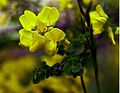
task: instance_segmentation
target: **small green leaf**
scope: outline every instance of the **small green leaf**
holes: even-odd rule
[[[82,68],[82,64],[81,63],[77,64],[77,65],[72,67],[72,72],[75,73],[79,72]]]

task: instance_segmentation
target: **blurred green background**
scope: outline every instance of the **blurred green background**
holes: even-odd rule
[[[57,2],[56,0],[0,0],[0,93],[83,93],[82,86],[81,87],[79,76],[75,79],[71,77],[67,76],[53,77],[46,80],[43,80],[41,83],[37,84],[33,84],[32,82],[33,68],[39,65],[40,55],[39,51],[34,53],[30,53],[27,48],[21,47],[18,45],[19,41],[19,35],[18,33],[21,26],[19,22],[19,17],[26,9],[29,10],[33,11],[37,14],[44,6],[53,6],[57,7],[60,12],[60,18],[56,26],[60,28],[64,31],[70,31],[68,30],[72,28],[70,27],[75,27],[79,25],[78,23],[77,25],[76,19],[78,19],[79,21],[78,14],[79,16],[78,9],[76,9],[77,4],[77,0],[61,0],[61,2]],[[98,44],[97,49],[97,57],[99,69],[100,83],[100,85],[101,93],[118,93],[118,79],[119,73],[118,75],[119,59],[119,47],[118,36],[115,36],[116,45],[112,44],[109,39],[106,39],[100,38],[97,40]],[[94,4],[95,5],[99,3],[101,4],[103,8],[106,13],[110,18],[111,26],[113,27],[113,31],[117,26],[118,28],[119,20],[119,13],[118,15],[119,9],[118,0],[93,0]],[[91,68],[85,68],[84,79],[85,77],[85,84],[87,88],[87,92],[90,93],[96,93],[96,87],[94,78],[93,69]],[[84,0],[84,2],[90,1],[88,0]]]

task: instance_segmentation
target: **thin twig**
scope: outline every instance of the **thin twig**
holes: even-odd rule
[[[84,93],[87,93],[84,81],[83,76],[80,76],[81,81],[82,85],[82,86]]]
[[[90,32],[90,42],[88,37],[88,35],[87,37],[85,26],[84,28],[84,23],[85,22],[81,21],[83,25],[84,29],[84,32],[86,39],[87,42],[92,55],[93,60],[94,64],[93,62],[94,67],[93,65],[94,69],[95,77],[97,87],[98,93],[100,93],[99,81],[98,68],[97,60],[96,55],[96,47],[93,34],[93,30],[91,31]],[[86,18],[87,22],[88,28],[91,28],[90,22],[89,11],[91,7],[91,6],[90,5],[86,12],[86,16],[81,6],[81,4],[80,0],[76,0],[78,1],[79,8],[82,15]],[[89,4],[91,5],[93,3]]]

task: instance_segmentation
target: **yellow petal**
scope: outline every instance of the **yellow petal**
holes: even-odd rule
[[[54,7],[44,7],[40,13],[38,15],[39,20],[43,23],[47,24],[48,25],[52,25],[57,21],[59,17],[59,13],[57,9]]]
[[[96,7],[96,11],[98,12],[100,16],[108,18],[108,17],[103,10],[100,4],[99,3]]]
[[[45,37],[40,35],[41,34],[37,34],[39,33],[35,31],[32,33],[33,40],[32,43],[31,43],[29,48],[30,52],[34,52],[39,49],[41,49],[44,45],[46,41],[46,38]]]
[[[99,30],[103,28],[103,23],[96,21],[92,21],[92,24],[93,30]]]
[[[8,18],[6,17],[8,17],[7,14],[2,14],[4,15],[0,15],[0,26],[4,26],[6,23]]]
[[[31,31],[32,28],[33,30],[36,25],[37,19],[36,15],[32,12],[28,10],[25,10],[24,14],[19,17],[21,18],[19,18],[21,25],[22,23],[23,28],[29,31]]]
[[[101,34],[104,30],[104,28],[100,28],[102,29],[95,30],[93,31],[93,35],[97,35]]]
[[[65,33],[61,30],[57,28],[55,28],[50,31],[46,33],[45,34],[46,38],[55,42],[63,40],[65,36]]]
[[[64,50],[67,50],[70,46],[70,41],[67,39],[65,39],[64,46],[65,46]]]
[[[116,29],[115,34],[118,35],[119,35],[120,31],[120,27],[116,27]]]
[[[83,3],[87,6],[90,4],[91,0],[83,0]]]
[[[112,31],[112,28],[110,27],[108,27],[108,35],[114,45],[116,44],[115,40],[114,39],[114,35]]]
[[[56,63],[58,63],[62,61],[63,60],[63,56],[56,54],[53,56],[43,56],[42,55],[41,60],[46,62],[47,65],[52,66]]]
[[[69,9],[73,8],[72,0],[57,0],[58,4],[59,2],[60,9],[62,12],[65,8],[69,8]]]
[[[90,12],[90,17],[91,21],[98,21],[104,23],[108,20],[104,17],[102,17],[95,11],[92,12]]]
[[[20,39],[20,45],[22,45],[26,47],[29,47],[33,39],[32,37],[32,33],[29,31],[24,30],[26,29],[22,29],[19,31]]]
[[[46,32],[47,30],[47,26],[43,23],[38,20],[37,21],[37,27],[39,31],[37,32]]]
[[[0,0],[0,9],[1,9],[7,6],[8,4],[8,0]]]
[[[95,11],[91,12],[90,13],[90,17],[92,25],[92,27],[94,31],[94,33],[93,31],[94,35],[98,35],[98,34],[102,33],[103,29],[104,30],[103,26],[106,22],[108,20],[104,17],[102,17]]]
[[[56,43],[55,43],[52,41],[48,41],[46,45],[46,49],[50,51],[54,49],[55,47],[56,49]]]
[[[46,44],[45,50],[46,48],[46,53],[50,55],[53,55],[57,53],[57,43],[52,41],[48,41]]]

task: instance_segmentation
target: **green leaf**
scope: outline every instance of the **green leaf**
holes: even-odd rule
[[[75,73],[79,72],[82,68],[82,64],[81,63],[77,64],[77,65],[72,67],[72,72]]]

